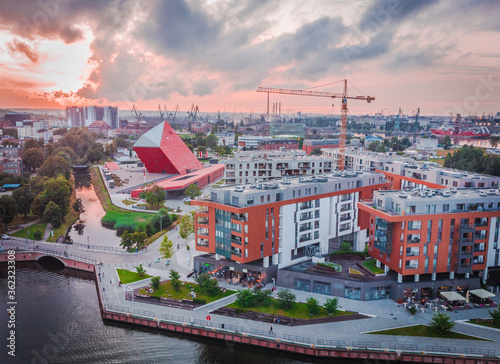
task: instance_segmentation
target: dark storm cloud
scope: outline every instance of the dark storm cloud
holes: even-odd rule
[[[7,46],[11,54],[22,54],[28,58],[31,62],[36,63],[39,61],[39,54],[30,47],[27,43],[15,39],[12,41],[7,43]]]
[[[374,0],[362,15],[358,25],[360,28],[372,23],[384,24],[388,26],[400,23],[409,17],[421,11],[430,6],[438,3],[438,0]]]
[[[105,98],[111,101],[130,101],[160,98],[166,99],[172,94],[205,96],[212,93],[222,84],[229,84],[234,90],[253,89],[266,79],[274,76],[292,80],[314,81],[329,75],[342,73],[347,69],[355,70],[362,62],[381,59],[388,69],[396,71],[406,68],[431,66],[443,57],[448,46],[423,42],[422,30],[431,29],[442,19],[460,22],[461,26],[480,27],[494,30],[498,25],[494,9],[499,9],[500,2],[493,0],[478,2],[471,0],[444,1],[428,0],[372,0],[353,26],[347,25],[342,18],[328,13],[318,19],[302,24],[295,31],[270,37],[269,30],[276,26],[268,15],[280,9],[280,2],[268,0],[247,2],[235,1],[214,2],[210,6],[202,0],[85,0],[43,0],[39,1],[0,1],[0,20],[4,29],[10,29],[12,34],[27,39],[61,39],[67,43],[78,41],[84,36],[82,29],[89,28],[94,38],[90,46],[92,54],[90,60],[95,67],[86,85],[77,92],[78,96],[93,99]],[[417,17],[419,26],[414,32],[417,36],[403,40],[396,35],[404,25],[413,23]],[[25,48],[11,42],[11,52],[21,53],[34,62],[39,59],[27,43]],[[190,72],[194,77],[185,77]]]
[[[171,0],[169,1],[157,1],[152,7],[147,19],[143,24],[139,26],[136,33],[154,47],[157,53],[167,56],[174,56],[188,53],[192,55],[192,51],[202,48],[212,46],[217,39],[221,31],[222,24],[216,21],[212,18],[196,3],[190,5],[186,2],[182,0]]]

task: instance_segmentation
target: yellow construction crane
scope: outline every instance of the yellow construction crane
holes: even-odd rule
[[[262,87],[258,87],[257,92],[268,92],[268,111],[269,109],[269,93],[285,94],[292,95],[309,96],[335,98],[341,98],[342,102],[341,115],[341,121],[339,147],[338,170],[343,170],[345,166],[345,145],[346,139],[347,117],[348,110],[347,105],[347,99],[362,100],[372,103],[370,102],[376,98],[369,96],[349,96],[347,90],[347,79],[339,81],[344,84],[342,93],[335,93],[316,91],[312,91],[309,89],[297,90]],[[317,86],[320,87],[327,85]]]

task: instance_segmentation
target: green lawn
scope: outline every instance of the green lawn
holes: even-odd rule
[[[40,240],[42,239],[46,229],[47,225],[47,223],[37,223],[24,228],[16,232],[11,234],[11,236],[24,238],[28,237],[28,239]],[[34,236],[34,231],[40,231],[42,235],[40,239],[36,239]]]
[[[235,302],[225,307],[227,307],[245,311],[245,310],[281,316],[305,319],[328,317],[331,317],[322,307],[320,313],[314,316],[311,316],[308,311],[306,303],[295,303],[290,310],[284,310],[278,307],[279,300],[273,298],[269,298],[266,305],[258,307],[244,308]],[[356,313],[347,311],[340,311],[340,310],[331,316],[341,316],[352,315]]]
[[[489,319],[473,319],[466,321],[469,323],[470,323],[482,326],[498,329],[500,329],[500,326],[497,326],[493,325],[493,322],[491,318],[487,318]]]
[[[126,200],[122,200],[122,204],[123,203],[126,205],[132,205],[137,203],[138,202],[133,200],[127,199]]]
[[[171,285],[169,281],[161,284],[159,289],[152,294],[147,294],[155,297],[163,297],[175,299],[179,300],[184,299],[191,299],[191,296],[188,296],[188,292],[191,292],[191,288],[195,290],[197,300],[203,300],[207,303],[215,301],[235,293],[235,291],[229,290],[225,292],[220,291],[216,296],[209,296],[203,293],[201,289],[197,284],[189,282],[184,282],[183,281],[184,285],[181,284],[179,291],[175,291]],[[140,293],[142,294],[146,294],[145,290],[141,288]]]
[[[484,341],[491,341],[455,332],[449,332],[446,336],[442,336],[435,332],[431,327],[424,325],[416,325],[412,326],[399,328],[373,332],[368,333],[371,334],[386,335],[403,336],[426,337],[438,338],[461,339],[473,340]]]
[[[376,261],[375,259],[371,259],[362,263],[364,267],[371,271],[372,273],[377,274],[383,274],[384,272],[384,270],[376,266]]]
[[[117,269],[117,272],[120,280],[122,284],[126,284],[142,280],[147,278],[151,278],[153,276],[145,274],[141,276],[136,272],[121,269]]]

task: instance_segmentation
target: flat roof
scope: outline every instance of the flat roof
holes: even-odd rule
[[[157,185],[166,190],[179,190],[183,189],[205,177],[219,170],[224,169],[225,165],[223,164],[218,164],[202,169],[198,170],[182,175],[178,175],[171,177],[153,183]],[[140,188],[134,191],[141,191],[144,189]]]

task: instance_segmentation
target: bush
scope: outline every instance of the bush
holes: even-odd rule
[[[320,311],[320,307],[318,303],[318,300],[313,297],[309,297],[306,301],[306,303],[308,310],[309,314],[314,316],[318,314]]]
[[[500,307],[498,307],[494,310],[489,312],[492,319],[492,322],[493,326],[498,327],[500,327]]]
[[[241,307],[246,308],[253,307],[255,304],[255,297],[251,290],[249,289],[245,289],[243,290],[239,290],[237,293],[237,297],[236,301]]]
[[[417,310],[415,306],[413,306],[409,308],[409,311],[411,315],[415,315],[417,312]]]
[[[152,286],[155,290],[159,288],[160,284],[160,276],[156,276],[151,278],[151,284]]]
[[[283,309],[287,310],[291,309],[294,303],[295,303],[296,297],[293,293],[291,293],[289,289],[283,289],[285,290],[280,290],[277,295],[277,296],[279,300],[278,306]]]
[[[42,232],[39,230],[35,231],[33,234],[34,238],[38,240],[42,238]]]
[[[447,314],[439,312],[436,312],[432,318],[429,324],[430,327],[437,333],[441,336],[445,336],[446,335],[454,328],[455,324]]]
[[[196,282],[200,287],[203,292],[209,296],[214,296],[220,291],[217,280],[212,278],[209,274],[199,274],[195,279]]]
[[[271,295],[271,290],[265,290],[257,289],[253,291],[254,302],[255,306],[265,306],[266,303]]]
[[[332,298],[328,298],[325,303],[324,306],[324,307],[328,313],[328,314],[332,315],[336,313],[338,310],[338,298],[336,297]]]
[[[179,291],[181,283],[179,279],[180,277],[179,273],[176,271],[172,269],[171,268],[169,276],[170,278],[170,283],[172,287],[173,287],[175,291]]]

